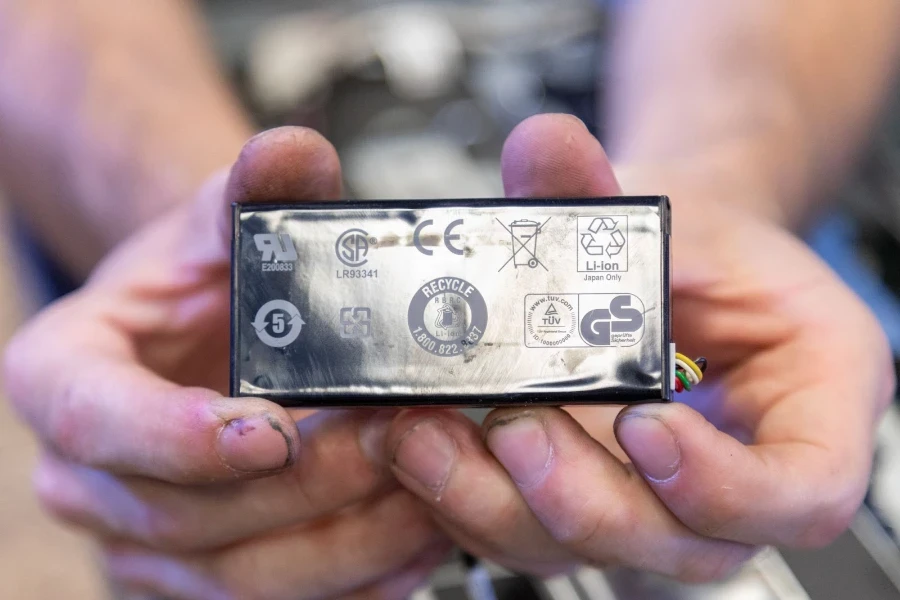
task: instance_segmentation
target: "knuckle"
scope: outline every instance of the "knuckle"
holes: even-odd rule
[[[473,507],[476,509],[461,516],[465,519],[466,527],[474,536],[496,546],[501,546],[508,532],[515,531],[520,527],[523,516],[523,505],[514,496],[510,495],[499,500],[491,506],[483,507]]]
[[[235,598],[245,598],[249,600],[279,600],[297,596],[296,589],[289,591],[284,588],[290,587],[290,577],[282,579],[262,576],[268,571],[268,565],[264,564],[262,556],[257,552],[238,548],[233,550],[226,550],[212,557],[206,565],[207,576],[211,578],[220,589],[227,590]]]
[[[405,532],[404,545],[410,548],[419,546],[426,541],[433,539],[438,529],[427,506],[407,491],[398,491],[388,500],[394,504],[392,508],[394,516],[391,520],[397,524],[398,529]]]
[[[90,494],[85,492],[68,466],[53,465],[45,459],[35,469],[32,479],[32,488],[39,506],[50,515],[60,521],[87,529],[97,534],[109,533],[109,527],[90,500]]]
[[[608,546],[610,539],[633,539],[640,524],[640,518],[637,510],[625,499],[611,498],[600,506],[590,506],[587,502],[580,510],[566,510],[558,512],[559,518],[551,527],[554,537],[562,544],[586,555],[602,560],[615,560],[615,557],[610,557],[602,550]]]
[[[147,507],[138,524],[139,530],[136,535],[142,542],[155,549],[166,551],[187,551],[195,549],[197,536],[190,522],[162,510],[157,510]]]
[[[795,545],[807,548],[816,548],[828,545],[848,529],[853,520],[862,501],[864,486],[862,491],[857,490],[858,485],[852,485],[849,489],[841,490],[823,496],[809,514],[808,526],[801,532],[796,541]]]
[[[8,393],[12,405],[20,416],[26,417],[28,399],[31,395],[28,391],[29,374],[31,370],[30,349],[31,345],[28,334],[21,332],[10,340],[3,352],[2,359],[2,373],[3,383]]]
[[[86,457],[86,433],[89,429],[88,425],[91,420],[90,413],[90,405],[84,389],[78,379],[67,381],[52,409],[46,416],[46,441],[62,456],[80,462]]]
[[[680,581],[693,584],[709,583],[722,580],[733,574],[752,556],[755,549],[734,544],[729,548],[716,548],[714,552],[709,549],[699,550],[686,554],[678,566],[673,576]]]
[[[710,499],[708,504],[701,513],[695,514],[693,519],[689,519],[688,524],[694,529],[708,537],[727,537],[729,533],[739,527],[741,521],[747,517],[743,503],[735,498],[723,495]]]
[[[62,521],[72,522],[76,520],[76,515],[69,503],[63,502],[63,497],[55,487],[43,484],[43,477],[45,469],[43,466],[38,466],[34,474],[33,489],[36,498],[41,508],[54,517]]]
[[[323,507],[328,505],[328,498],[323,498],[320,490],[313,479],[307,476],[303,468],[296,468],[288,471],[281,476],[286,487],[290,490],[290,494],[295,500],[294,504],[298,508],[298,512],[301,512],[313,517],[323,510]]]
[[[61,501],[56,497],[36,491],[39,506],[49,515],[54,519],[62,523],[71,525],[91,531],[96,534],[106,534],[108,530],[104,523],[82,508]]]

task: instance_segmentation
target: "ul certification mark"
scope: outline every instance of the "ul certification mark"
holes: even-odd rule
[[[452,356],[462,354],[465,349],[473,347],[481,340],[487,325],[487,308],[483,296],[472,284],[462,279],[448,277],[435,279],[422,286],[412,299],[408,311],[408,323],[410,331],[417,344],[423,349],[438,356]]]
[[[582,272],[619,272],[628,270],[628,216],[583,217],[579,216],[577,226],[577,258],[578,262],[577,271]]]
[[[577,314],[577,295],[551,294],[547,295],[528,295],[525,299],[525,341],[527,347],[553,347],[570,345],[576,332]]]
[[[258,311],[253,322],[253,326],[259,338],[265,345],[275,348],[283,348],[294,342],[301,333],[302,327],[306,324],[297,308],[289,302],[284,300],[272,300],[263,305]]]

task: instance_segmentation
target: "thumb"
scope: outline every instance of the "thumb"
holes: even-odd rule
[[[11,371],[15,375],[18,405],[42,436],[68,458],[95,467],[178,482],[197,482],[279,470],[294,460],[298,438],[292,418],[282,407],[256,398],[224,399],[210,389],[180,387],[153,369],[169,374],[185,370],[177,362],[204,351],[209,361],[200,369],[191,361],[191,383],[221,382],[216,369],[228,365],[216,351],[226,349],[228,344],[216,344],[227,331],[229,298],[230,210],[231,202],[295,201],[336,198],[340,192],[340,169],[335,149],[317,133],[302,128],[283,128],[260,134],[248,142],[234,166],[211,177],[192,202],[179,207],[137,232],[102,263],[82,292],[45,313],[19,341]]]
[[[340,162],[335,148],[319,132],[303,127],[282,127],[259,133],[246,143],[232,168],[212,176],[201,191],[196,206],[205,216],[218,215],[217,239],[220,260],[229,260],[232,233],[231,216],[231,204],[236,203],[295,202],[333,200],[340,198],[342,185]]]
[[[504,146],[501,159],[504,188],[508,197],[597,197],[620,195],[621,191],[612,167],[600,143],[580,120],[573,116],[564,114],[543,114],[526,119],[511,132]]]
[[[231,210],[232,203],[295,202],[338,199],[341,193],[341,168],[336,150],[324,137],[310,129],[299,127],[283,127],[259,133],[247,142],[233,166],[224,168],[212,175],[200,189],[194,201],[174,210],[137,233],[100,265],[90,279],[95,286],[110,280],[120,284],[141,278],[146,286],[148,278],[169,282],[174,277],[196,279],[192,275],[223,271],[227,278],[232,233]]]
[[[798,439],[747,445],[717,429],[693,409],[681,404],[638,406],[621,411],[615,427],[616,437],[638,470],[657,495],[684,524],[701,534],[754,545],[816,546],[829,542],[848,526],[864,494],[868,470],[863,464],[845,468],[840,462],[850,462],[848,458],[837,457],[823,445]],[[840,472],[853,473],[849,478],[841,477]]]

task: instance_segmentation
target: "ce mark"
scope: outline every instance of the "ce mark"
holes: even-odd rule
[[[457,248],[452,242],[459,240],[462,236],[453,233],[453,230],[464,223],[464,219],[457,219],[452,222],[445,228],[443,237],[446,248],[452,253],[460,256],[464,255],[464,250]],[[434,221],[430,219],[422,221],[418,224],[414,231],[413,242],[418,251],[427,256],[432,256],[434,252],[422,244],[422,235],[425,228],[433,225]]]

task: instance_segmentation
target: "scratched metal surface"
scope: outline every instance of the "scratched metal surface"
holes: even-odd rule
[[[379,397],[412,404],[425,397],[460,399],[504,395],[581,395],[582,401],[630,398],[659,399],[669,396],[668,368],[669,354],[663,267],[667,210],[662,198],[629,204],[540,202],[514,206],[454,206],[404,203],[408,208],[381,208],[377,203],[364,210],[343,203],[328,207],[283,209],[244,207],[239,212],[236,254],[233,367],[232,382],[235,393],[280,398],[294,396],[295,404],[375,403]]]

